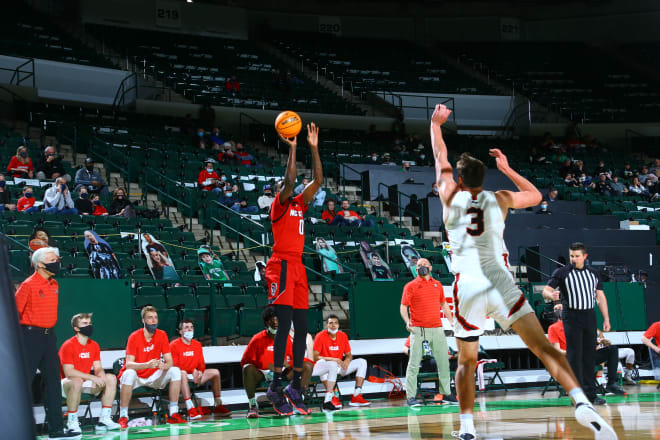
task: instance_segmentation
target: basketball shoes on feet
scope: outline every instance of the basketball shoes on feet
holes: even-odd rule
[[[356,396],[354,395],[351,399],[349,403],[350,406],[356,407],[367,406],[371,404],[371,402],[365,399],[362,395],[363,394],[359,394]]]
[[[465,432],[466,433],[461,433],[458,431],[452,431],[452,436],[457,439],[462,440],[476,440],[478,435]]]
[[[307,415],[312,412],[304,405],[303,398],[299,390],[295,389],[290,383],[284,390],[283,393],[285,397],[288,401],[291,406],[295,411],[301,415]]]
[[[610,425],[600,416],[592,406],[585,403],[578,403],[575,412],[575,417],[580,424],[590,429],[594,432],[594,436],[595,440],[616,440],[618,439],[617,435]]]
[[[276,413],[284,416],[288,416],[293,414],[293,408],[288,402],[284,395],[282,387],[273,387],[272,382],[267,391],[267,397],[271,402]]]

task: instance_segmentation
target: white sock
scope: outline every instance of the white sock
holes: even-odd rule
[[[256,405],[256,397],[255,399],[254,397],[249,399],[249,407],[256,407],[257,403]]]
[[[120,418],[123,417],[128,418],[128,407],[120,407]]]
[[[69,423],[77,419],[77,411],[75,412],[68,412],[67,415],[67,420]]]
[[[326,402],[330,402],[331,401],[334,394],[333,392],[326,392],[325,394],[324,403]]]
[[[101,418],[109,418],[111,415],[111,407],[102,407],[101,416]]]
[[[222,405],[222,398],[219,396],[215,397],[214,398],[214,402],[215,406],[219,406]]]
[[[179,411],[178,402],[171,402],[169,406],[169,415],[172,416]]]
[[[187,398],[189,399],[185,399],[186,408],[189,410],[194,407],[193,403],[191,398]]]
[[[362,388],[360,387],[356,387],[354,390],[353,396],[357,396],[361,394]]]
[[[580,387],[577,387],[573,389],[568,393],[571,398],[573,398],[574,402],[575,402],[576,406],[581,403],[588,404],[586,405],[591,405],[590,401],[587,398],[583,391]]]
[[[468,433],[474,435],[476,434],[473,422],[473,414],[460,414],[460,433]]]

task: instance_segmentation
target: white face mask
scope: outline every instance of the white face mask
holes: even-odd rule
[[[267,329],[270,334],[275,335],[277,332],[277,328],[273,328],[269,326]]]
[[[183,338],[190,341],[191,340],[192,340],[194,335],[194,331],[185,331],[183,334]]]
[[[337,333],[339,329],[338,328],[336,329],[328,329],[328,332],[333,335],[337,334]]]

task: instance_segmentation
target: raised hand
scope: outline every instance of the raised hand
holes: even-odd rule
[[[495,157],[497,166],[497,168],[501,171],[505,170],[510,168],[509,167],[508,160],[505,154],[500,150],[496,148],[494,148],[489,150],[489,155],[493,157]]]
[[[312,147],[317,148],[318,146],[318,139],[319,127],[314,124],[316,123],[312,122],[311,124],[307,124],[307,133],[308,131],[307,139],[309,146]]]
[[[287,144],[290,148],[296,148],[297,146],[297,136],[296,136],[292,138],[286,138],[284,137],[280,134],[279,136],[281,140]]]
[[[441,104],[437,104],[431,118],[433,124],[441,125],[445,123],[448,119],[452,111],[452,110],[447,108],[446,106]]]

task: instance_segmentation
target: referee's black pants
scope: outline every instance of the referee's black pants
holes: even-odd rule
[[[62,411],[62,395],[60,375],[60,364],[56,338],[54,330],[22,325],[22,330],[25,358],[25,364],[28,368],[26,377],[31,385],[38,367],[46,385],[45,407],[49,434],[63,430]]]
[[[566,340],[566,349],[567,359],[576,377],[586,396],[591,400],[595,399],[596,395],[595,380],[595,359],[597,330],[596,321],[596,315],[594,310],[584,310],[566,309],[563,314],[563,321]]]

